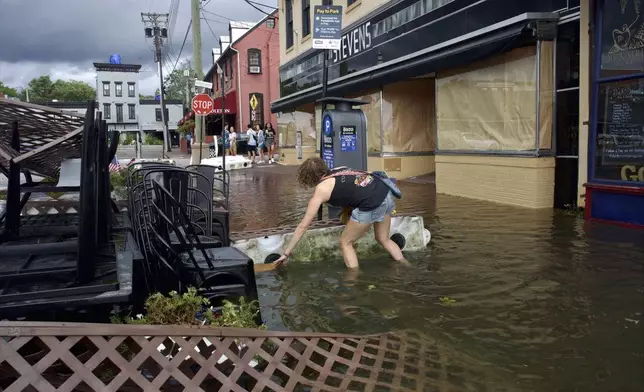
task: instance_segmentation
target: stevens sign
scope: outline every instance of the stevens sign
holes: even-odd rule
[[[372,43],[371,22],[366,22],[366,23],[357,27],[345,34],[341,38],[341,46],[339,50],[333,50],[333,64],[337,63],[360,53],[370,48]]]

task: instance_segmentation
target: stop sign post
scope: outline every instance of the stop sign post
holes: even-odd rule
[[[192,100],[192,109],[196,115],[208,115],[213,111],[214,107],[214,103],[212,99],[209,95],[205,94],[196,94]]]

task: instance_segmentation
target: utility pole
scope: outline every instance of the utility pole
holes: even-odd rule
[[[162,55],[163,39],[168,39],[168,34],[169,14],[147,13],[141,13],[143,23],[145,27],[144,30],[147,38],[153,38],[155,47],[155,60],[158,64],[158,71],[160,83],[160,101],[161,113],[163,124],[163,131],[165,151],[171,152],[170,138],[168,128],[168,119],[166,115],[165,97],[165,93],[163,77],[163,68]]]
[[[203,80],[202,50],[202,46],[200,20],[201,13],[200,10],[200,0],[191,0],[191,15],[193,46],[193,67],[197,80]],[[203,125],[205,116],[199,120],[195,114],[195,144],[198,150],[192,148],[193,158],[191,160],[193,164],[197,164],[201,163],[201,159],[203,146]]]
[[[190,73],[191,73],[189,69],[184,69],[183,71],[183,75],[186,81],[185,102],[187,107],[189,108],[191,103],[190,94],[190,86],[191,82]]]

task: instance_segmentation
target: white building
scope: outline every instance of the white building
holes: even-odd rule
[[[103,118],[108,124],[108,130],[131,131],[140,130],[139,123],[139,72],[142,65],[132,64],[93,63],[97,72],[96,83],[96,87],[98,108],[103,114]]]

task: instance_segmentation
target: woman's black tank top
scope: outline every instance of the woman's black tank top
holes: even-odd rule
[[[337,207],[346,207],[357,208],[364,211],[369,211],[378,207],[384,201],[390,190],[387,185],[369,173],[357,174],[352,169],[344,168],[330,170],[326,176],[333,176],[335,179],[335,184],[330,197],[328,204]],[[341,174],[346,171],[348,174]]]

